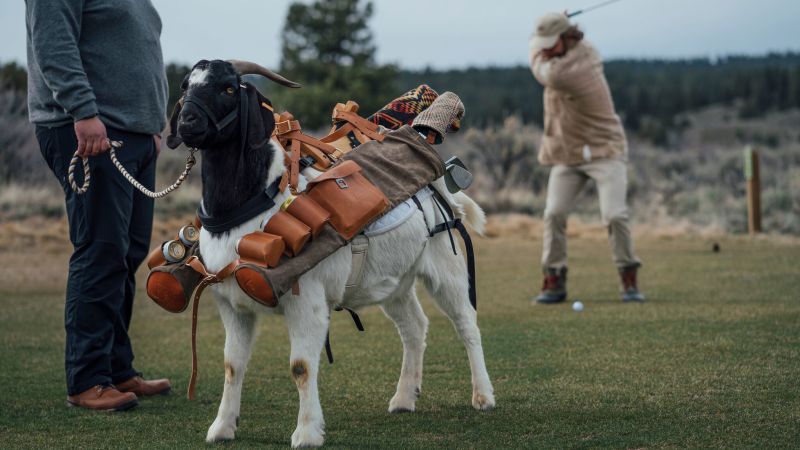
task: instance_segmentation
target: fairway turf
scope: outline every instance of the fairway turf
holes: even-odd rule
[[[487,365],[495,390],[497,408],[486,413],[472,410],[470,377],[465,350],[448,320],[423,296],[423,306],[430,319],[422,392],[415,413],[390,414],[386,411],[399,375],[402,347],[394,326],[375,306],[359,312],[367,332],[358,333],[346,313],[333,313],[331,339],[336,362],[331,366],[322,358],[319,382],[328,448],[663,448],[797,447],[800,434],[800,243],[790,239],[732,237],[719,239],[723,251],[713,254],[710,240],[699,238],[642,238],[636,243],[644,264],[639,283],[649,300],[644,304],[621,304],[607,242],[597,238],[570,240],[569,302],[546,307],[529,303],[539,286],[539,241],[507,238],[477,240],[479,319]],[[6,266],[0,277],[0,448],[201,448],[222,394],[224,331],[209,293],[201,301],[199,332],[200,375],[196,401],[184,398],[190,370],[190,314],[172,315],[161,310],[139,292],[131,332],[138,369],[150,377],[170,377],[175,385],[171,396],[141,399],[139,407],[125,413],[100,413],[65,407],[63,356],[63,280],[44,280],[40,283],[19,282]],[[264,317],[244,385],[240,425],[234,442],[223,444],[224,448],[287,448],[297,420],[297,392],[289,377],[287,332],[281,317]],[[572,312],[570,303],[578,298],[586,305],[583,312]],[[14,259],[3,257],[4,266]]]

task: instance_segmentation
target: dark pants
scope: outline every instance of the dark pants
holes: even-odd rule
[[[66,295],[65,318],[66,340],[65,360],[68,395],[78,394],[98,384],[105,385],[122,382],[138,374],[132,364],[134,357],[128,334],[135,291],[135,272],[148,253],[153,219],[153,201],[136,190],[118,171],[106,153],[90,158],[91,186],[85,194],[79,195],[73,192],[67,180],[68,164],[78,144],[72,124],[54,128],[36,126],[36,135],[44,158],[62,186],[65,193],[70,239],[74,249],[70,259]],[[157,154],[153,136],[110,129],[106,130],[110,139],[123,141],[124,146],[117,151],[117,157],[129,173],[152,191],[154,187]],[[83,170],[80,164],[75,170],[79,186],[83,181]]]

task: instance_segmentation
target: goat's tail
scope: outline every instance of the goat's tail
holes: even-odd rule
[[[480,236],[484,236],[485,226],[487,221],[485,213],[481,207],[463,191],[460,191],[453,195],[454,202],[458,204],[461,214],[462,220]]]

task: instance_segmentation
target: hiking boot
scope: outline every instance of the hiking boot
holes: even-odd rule
[[[138,403],[137,396],[132,392],[125,393],[121,392],[113,386],[97,385],[77,395],[71,395],[67,397],[67,402],[68,406],[81,407],[94,410],[105,411],[123,411],[135,407]]]
[[[120,392],[130,392],[140,397],[160,394],[165,395],[169,393],[171,389],[171,384],[168,379],[146,380],[139,376],[136,376],[115,386]]]
[[[563,302],[567,297],[566,285],[567,275],[567,267],[560,268],[562,269],[549,268],[545,269],[543,283],[541,292],[534,300],[540,304],[551,304]]]
[[[636,266],[630,266],[625,268],[621,268],[619,271],[622,284],[622,302],[645,302],[645,296],[638,290],[637,283],[637,277],[638,265]]]
[[[413,128],[422,134],[426,135],[429,143],[434,144],[440,144],[444,139],[446,132],[455,132],[459,130],[461,125],[461,120],[464,116],[465,110],[464,106],[459,97],[455,94],[451,92],[446,92],[435,99],[432,104],[415,118],[412,124]]]

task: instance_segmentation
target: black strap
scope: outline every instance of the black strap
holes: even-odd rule
[[[193,96],[184,96],[184,104],[191,103],[203,110],[218,132],[221,131],[233,122],[239,113],[240,111],[235,108],[221,120],[217,120],[214,114],[206,104]]]
[[[424,222],[427,230],[428,230],[430,234],[430,226],[429,224],[422,205],[419,199],[416,195],[416,194],[411,197],[411,198],[416,205],[419,211],[422,213]]]
[[[273,200],[280,190],[280,178],[274,182],[266,189],[236,208],[221,215],[217,216],[206,215],[202,210],[198,208],[197,215],[200,220],[203,227],[209,231],[215,233],[222,233],[249,220],[273,207],[275,204]]]
[[[330,335],[329,330],[326,334],[325,348],[329,364],[333,364],[334,361],[331,347],[330,342]]]
[[[456,219],[437,225],[431,233],[431,236],[447,230],[449,233],[451,228],[457,229],[461,237],[464,242],[467,256],[468,273],[469,281],[469,300],[474,309],[477,310],[476,276],[475,275],[475,260],[474,249],[471,237],[460,219]]]
[[[364,332],[365,330],[361,321],[359,317],[355,311],[349,308],[344,308],[345,310],[349,312],[354,323],[359,332]]]
[[[473,245],[470,235],[461,221],[457,220],[455,223],[455,227],[459,232],[464,242],[467,255],[467,259],[469,282],[469,299],[473,309],[477,310],[476,276],[475,275],[475,261]]]
[[[359,317],[355,311],[349,308],[343,307],[338,307],[334,310],[339,311],[345,310],[349,312],[354,323],[359,332],[364,332],[365,330],[361,321]],[[330,341],[330,332],[328,332],[326,336],[325,348],[329,364],[333,364],[334,360],[331,346]]]
[[[439,202],[440,196],[434,197],[434,203],[437,207],[445,220],[442,224],[437,225],[434,230],[430,232],[429,236],[432,237],[439,232],[441,232],[440,227],[444,227],[447,232],[454,255],[458,255],[456,245],[452,233],[451,228],[457,219],[453,219],[453,213],[446,201]],[[446,214],[441,203],[448,209]]]
[[[357,313],[353,310],[349,308],[341,306],[338,306],[334,308],[335,311],[339,311],[346,310],[350,314],[353,321],[358,331],[362,332],[366,331]]]

